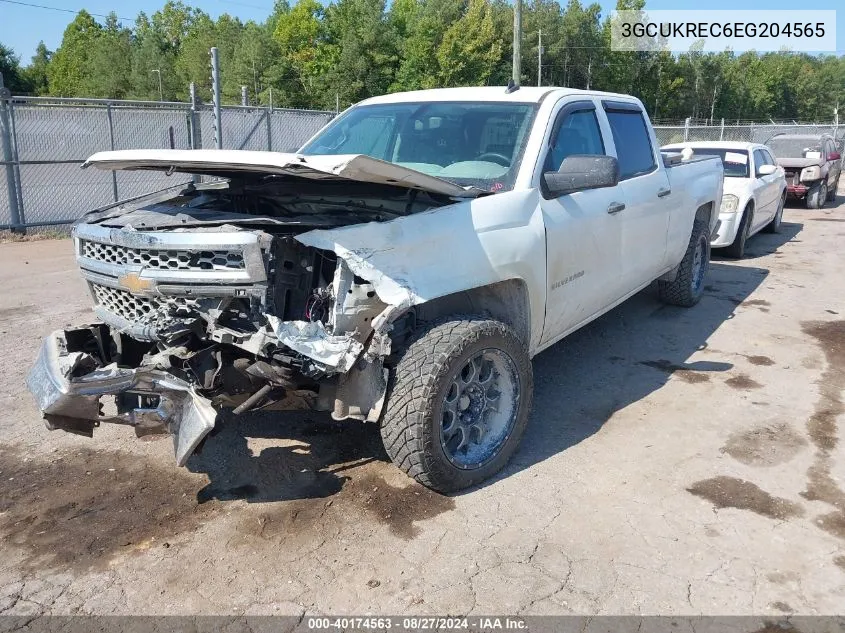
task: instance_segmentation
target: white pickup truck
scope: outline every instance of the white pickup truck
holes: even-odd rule
[[[661,153],[641,101],[629,96],[569,89],[509,87],[430,90],[372,98],[343,112],[295,154],[215,150],[141,150],[106,152],[92,156],[85,166],[109,170],[163,170],[182,183],[168,189],[90,212],[74,228],[77,260],[94,300],[98,323],[51,334],[27,380],[49,427],[87,435],[102,422],[129,424],[139,433],[172,433],[177,463],[183,466],[229,407],[237,414],[260,408],[310,407],[334,416],[378,422],[388,455],[408,474],[434,490],[453,491],[481,481],[502,468],[517,447],[526,425],[532,401],[532,357],[656,280],[660,298],[675,305],[693,306],[701,296],[722,195],[722,162],[716,157],[690,159]]]

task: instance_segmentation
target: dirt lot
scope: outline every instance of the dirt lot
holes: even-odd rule
[[[141,442],[125,427],[100,427],[92,440],[45,429],[22,382],[43,334],[91,318],[89,303],[66,240],[0,245],[0,530],[0,614],[175,614],[430,613],[835,614],[845,605],[845,457],[837,426],[845,378],[845,202],[822,211],[787,209],[783,234],[756,236],[744,261],[715,260],[702,303],[691,311],[662,306],[646,291],[535,359],[536,401],[522,449],[500,478],[450,499],[413,484],[387,462],[373,425],[338,423],[314,414],[253,416],[226,426],[184,470],[174,467],[170,441]]]

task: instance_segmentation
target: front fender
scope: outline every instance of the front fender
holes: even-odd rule
[[[532,189],[491,195],[380,223],[369,223],[328,230],[314,230],[295,237],[305,245],[332,251],[345,260],[354,273],[372,283],[378,296],[398,314],[400,310],[445,296],[510,279],[519,279],[527,286],[531,311],[530,351],[539,345],[545,304],[546,250],[544,225],[539,205],[539,191]]]

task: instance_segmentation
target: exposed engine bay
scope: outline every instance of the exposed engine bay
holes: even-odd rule
[[[311,231],[393,219],[455,202],[453,198],[433,192],[364,182],[312,181],[251,173],[227,174],[228,180],[183,185],[89,213],[73,230],[77,260],[89,288],[100,323],[55,333],[46,340],[29,380],[49,427],[89,435],[102,421],[132,425],[138,434],[173,433],[178,463],[182,465],[213,426],[220,408],[233,408],[236,414],[261,408],[309,408],[331,412],[336,419],[378,420],[386,389],[386,368],[393,342],[406,336],[413,326],[413,311],[384,301],[371,281],[357,275],[339,253],[297,239]]]

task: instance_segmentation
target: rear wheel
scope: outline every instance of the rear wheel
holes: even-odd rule
[[[784,193],[781,198],[775,215],[771,221],[764,227],[763,231],[770,233],[779,233],[781,229],[783,212],[786,200],[786,193]]]
[[[686,307],[691,307],[699,301],[703,293],[704,281],[710,258],[710,237],[709,224],[701,220],[696,220],[693,225],[693,229],[687,250],[681,263],[675,281],[658,281],[658,291],[659,297],[664,303]]]
[[[724,253],[729,257],[736,259],[740,259],[744,256],[747,239],[748,239],[753,218],[753,207],[747,206],[744,210],[734,241],[729,246],[724,249]]]
[[[509,327],[499,322],[480,317],[456,316],[430,325],[405,350],[393,373],[381,432],[386,451],[396,465],[422,484],[441,492],[450,492],[462,489],[489,478],[503,467],[517,448],[526,425],[532,400],[533,380],[531,363],[523,344]]]

